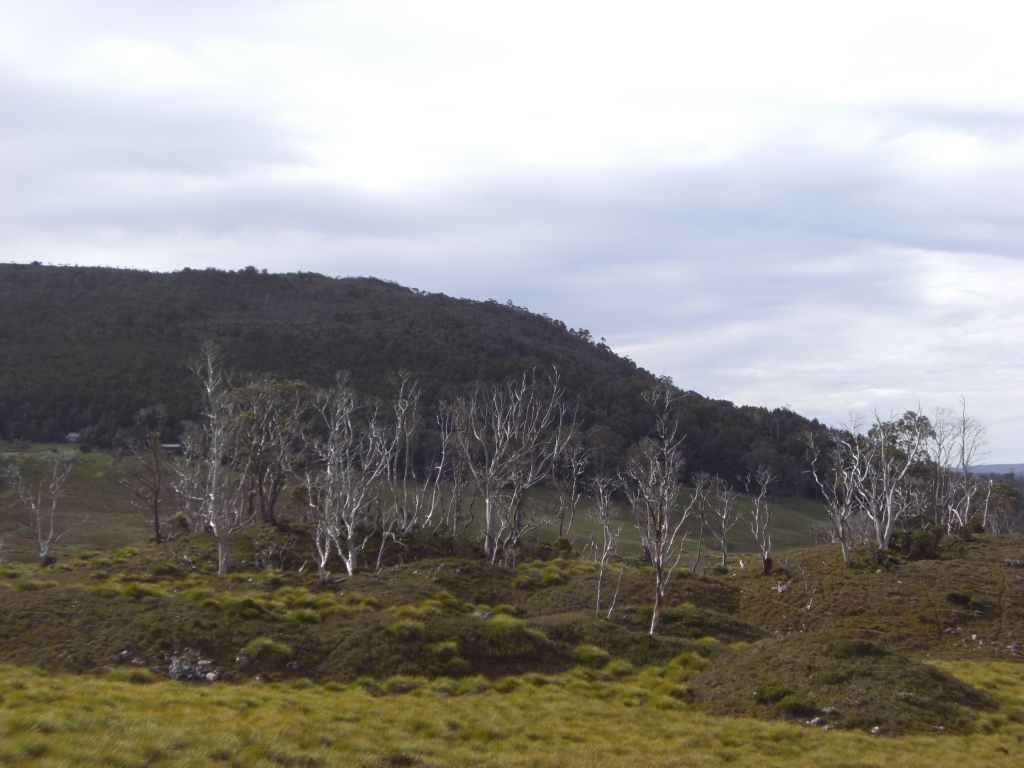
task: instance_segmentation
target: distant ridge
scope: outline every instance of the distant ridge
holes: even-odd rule
[[[1024,474],[1024,463],[1018,463],[1016,464],[994,464],[978,465],[972,468],[974,472],[981,474],[1008,474],[1012,473],[1018,475]]]
[[[232,273],[213,269],[160,273],[122,269],[0,264],[0,438],[49,442],[78,431],[87,443],[107,447],[140,407],[163,403],[174,424],[195,415],[200,395],[187,366],[206,339],[219,343],[229,370],[328,385],[338,372],[348,372],[352,385],[371,397],[390,398],[399,372],[409,372],[421,385],[429,441],[433,409],[439,401],[456,397],[478,382],[498,382],[531,369],[556,366],[570,402],[577,404],[588,444],[608,460],[616,461],[651,428],[653,417],[641,395],[657,378],[582,329],[568,329],[563,322],[508,303],[459,299],[420,291],[373,278],[331,278],[312,273],[269,274],[251,267]],[[787,409],[741,407],[686,392],[677,413],[688,456],[687,470],[716,472],[732,483],[761,464],[770,465],[780,479],[777,493],[795,496],[809,492],[804,434],[821,426]]]

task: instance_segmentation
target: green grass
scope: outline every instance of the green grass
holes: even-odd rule
[[[878,737],[855,731],[827,731],[785,721],[768,721],[707,715],[671,695],[670,687],[653,679],[618,682],[589,679],[583,672],[554,678],[523,677],[502,681],[503,692],[483,680],[466,680],[461,685],[395,677],[381,685],[321,686],[300,680],[291,684],[193,685],[46,674],[23,668],[0,667],[0,765],[128,766],[196,766],[200,765],[293,766],[604,766],[613,764],[721,766],[904,766],[908,768],[976,765],[1019,766],[1024,732],[1012,709],[1021,705],[1021,677],[999,666],[974,665],[965,671],[991,683],[1006,704],[968,734]]]

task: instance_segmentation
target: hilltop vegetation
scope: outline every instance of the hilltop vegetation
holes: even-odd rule
[[[557,366],[568,402],[577,403],[589,444],[615,459],[649,430],[654,417],[640,395],[656,378],[584,331],[510,304],[471,301],[424,293],[374,279],[335,279],[308,273],[273,275],[250,269],[234,272],[185,270],[167,275],[130,270],[0,264],[0,435],[9,440],[56,441],[69,431],[81,431],[94,445],[107,446],[140,408],[162,403],[169,413],[167,438],[175,437],[180,420],[195,417],[201,394],[187,367],[205,341],[214,340],[222,349],[227,369],[326,386],[340,370],[349,373],[352,386],[363,394],[389,399],[395,394],[395,374],[405,370],[420,384],[428,422],[437,403],[465,393],[472,384],[499,382],[531,368]],[[817,425],[788,410],[741,407],[688,392],[678,414],[691,472],[707,471],[732,479],[762,464],[774,469],[780,494],[799,495],[808,491],[803,434]]]

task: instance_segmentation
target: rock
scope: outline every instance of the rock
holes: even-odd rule
[[[286,670],[295,672],[299,670],[299,664],[293,661],[286,664]]]
[[[173,680],[182,681],[205,680],[216,679],[220,675],[212,669],[212,661],[193,661],[185,657],[173,656],[168,666],[168,676]]]
[[[490,611],[481,610],[473,613],[473,616],[486,620],[492,618],[495,614]]]
[[[239,656],[235,661],[236,665],[240,667],[245,668],[249,666],[250,662],[249,658],[245,656]]]
[[[878,735],[881,731],[880,726],[875,726],[870,729],[870,733],[873,735]]]
[[[814,718],[808,722],[808,725],[816,727],[822,726],[826,725],[826,718],[818,716]]]

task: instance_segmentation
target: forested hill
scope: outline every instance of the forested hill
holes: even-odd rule
[[[335,279],[313,274],[269,274],[250,268],[236,272],[186,270],[168,274],[116,269],[0,264],[0,433],[4,438],[51,442],[70,431],[82,431],[97,445],[106,445],[140,407],[158,403],[167,406],[173,424],[194,414],[199,393],[186,366],[206,339],[221,345],[226,365],[235,371],[327,384],[339,370],[349,372],[353,385],[365,393],[388,396],[397,371],[409,371],[420,383],[428,413],[439,400],[456,396],[475,381],[494,382],[536,366],[556,365],[569,397],[580,402],[588,442],[609,457],[619,456],[648,430],[652,419],[639,394],[655,381],[651,374],[592,339],[589,333],[515,306],[450,298],[368,278]],[[789,411],[735,406],[689,393],[682,401],[680,420],[690,455],[688,469],[713,471],[730,480],[759,463],[772,464],[783,476],[782,492],[802,493],[803,432],[817,424]]]

